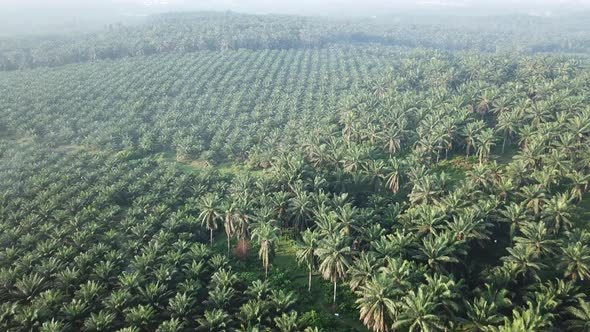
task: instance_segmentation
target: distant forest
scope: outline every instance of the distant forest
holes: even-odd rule
[[[444,50],[463,50],[487,52],[515,52],[532,53],[549,52],[584,53],[590,50],[589,28],[586,15],[547,18],[521,15],[490,17],[454,17],[430,16],[334,19],[291,16],[262,16],[231,13],[172,13],[153,16],[141,25],[110,24],[108,28],[96,33],[67,36],[39,36],[0,39],[0,70],[11,70],[43,66],[56,66],[65,64],[172,52],[183,53],[205,50],[249,49],[253,50],[325,47],[337,43],[368,43],[415,48],[434,48]]]

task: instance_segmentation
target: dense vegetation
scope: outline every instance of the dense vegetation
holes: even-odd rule
[[[38,36],[0,39],[0,70],[11,70],[30,67],[63,65],[63,64],[167,53],[186,53],[204,50],[223,50],[244,48],[253,50],[325,47],[335,43],[353,43],[357,44],[376,43],[392,46],[433,48],[448,50],[469,50],[487,52],[525,52],[529,53],[550,52],[582,53],[590,51],[590,40],[586,13],[564,17],[536,17],[521,15],[490,17],[450,17],[403,15],[388,17],[335,19],[308,17],[265,15],[248,15],[229,13],[199,13],[167,14],[152,17],[142,25],[115,24],[100,32],[82,35],[64,36]]]
[[[21,69],[0,74],[0,331],[364,331],[589,331],[590,234],[585,212],[590,175],[590,58],[584,55],[482,53],[419,48],[413,49],[375,43],[349,44],[342,41],[309,47],[237,46],[187,52],[167,52],[49,68]],[[261,30],[278,33],[275,24],[286,26],[303,18],[201,14],[201,27],[221,31],[220,19],[232,19],[226,28],[246,19],[269,24]],[[185,39],[196,38],[195,30],[187,29],[192,14],[155,18],[169,24],[167,31]],[[349,34],[346,27],[333,28],[335,33]],[[583,42],[571,44],[572,49],[585,47]],[[503,47],[496,39],[489,47]]]

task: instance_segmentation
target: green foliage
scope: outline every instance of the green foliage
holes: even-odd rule
[[[243,331],[365,331],[364,326],[375,331],[505,331],[588,330],[588,279],[590,275],[590,237],[585,213],[590,170],[589,57],[583,56],[466,53],[392,47],[406,31],[414,46],[449,43],[446,29],[420,38],[425,26],[393,28],[352,20],[346,24],[307,18],[252,17],[233,14],[199,14],[203,21],[193,22],[193,15],[170,14],[146,25],[128,29],[106,54],[107,33],[96,45],[94,62],[50,69],[36,68],[0,74],[0,330]],[[520,48],[532,48],[534,31],[502,41],[494,34],[482,45],[480,36],[466,29],[446,48],[491,49],[530,37]],[[23,60],[22,67],[90,60],[80,46],[78,57],[46,61],[40,53]],[[587,48],[573,39],[553,47],[570,50]],[[161,43],[172,32],[179,43]],[[0,57],[4,69],[14,69],[12,54],[8,64]],[[145,31],[155,32],[147,43]]]

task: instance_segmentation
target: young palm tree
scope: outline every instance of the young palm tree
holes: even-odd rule
[[[221,332],[226,331],[228,327],[231,322],[229,315],[224,311],[220,309],[214,309],[212,310],[208,310],[204,312],[203,317],[197,319],[201,330],[214,332],[215,331]]]
[[[298,326],[298,314],[296,311],[292,311],[288,313],[282,313],[282,315],[274,318],[275,324],[280,332],[295,332],[300,330]]]
[[[297,262],[301,265],[305,265],[308,270],[308,291],[311,292],[312,274],[316,266],[316,260],[315,253],[318,247],[319,239],[319,235],[316,231],[312,231],[308,229],[302,233],[302,243],[298,247],[296,256]]]
[[[263,266],[265,270],[265,276],[268,277],[268,271],[277,241],[278,241],[280,229],[274,225],[274,221],[265,221],[254,224],[252,228],[251,235],[252,240],[260,246],[259,253],[259,257],[262,261]]]
[[[221,212],[219,208],[219,200],[218,196],[212,193],[209,193],[201,198],[198,202],[198,207],[201,212],[198,217],[202,225],[207,228],[210,232],[210,241],[211,247],[213,244],[213,233],[218,227],[218,221],[221,215]]]
[[[316,251],[319,261],[320,259],[319,271],[322,275],[324,279],[329,280],[333,283],[333,303],[336,303],[337,281],[345,278],[347,269],[350,264],[351,249],[348,243],[348,238],[347,238],[339,233],[329,234],[321,240],[319,246]]]

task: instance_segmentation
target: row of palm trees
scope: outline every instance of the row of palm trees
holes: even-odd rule
[[[4,331],[28,330],[51,331],[184,331],[188,330],[217,331],[247,331],[270,329],[281,331],[302,331],[311,325],[303,311],[293,311],[298,299],[292,290],[277,287],[280,280],[249,274],[238,267],[224,254],[216,252],[207,245],[209,233],[198,225],[200,219],[207,219],[206,208],[200,204],[208,200],[206,192],[213,191],[229,179],[216,173],[186,174],[167,163],[128,154],[109,155],[95,152],[60,150],[29,142],[14,146],[3,146],[2,160],[6,170],[0,178],[1,186],[8,191],[0,197],[0,240],[2,247],[0,258],[0,329]]]

